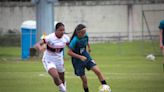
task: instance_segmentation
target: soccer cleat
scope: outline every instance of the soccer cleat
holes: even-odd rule
[[[65,90],[59,90],[59,92],[68,92]]]

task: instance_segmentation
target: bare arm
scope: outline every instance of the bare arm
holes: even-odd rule
[[[44,52],[45,48],[43,45],[44,45],[44,44],[43,40],[41,40],[35,44],[34,47],[35,48],[42,52]]]
[[[77,58],[83,61],[85,61],[87,58],[86,57],[75,53],[70,49],[68,51],[68,55],[70,55],[72,57]]]
[[[160,47],[162,50],[163,46],[163,41],[162,43],[163,37],[163,31],[164,30],[160,29]]]
[[[87,44],[88,48],[88,52],[91,53],[90,43],[88,41],[88,46]]]

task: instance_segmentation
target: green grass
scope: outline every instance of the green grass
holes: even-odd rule
[[[21,55],[21,52],[20,54],[21,50],[19,47],[0,47],[0,57],[16,57]]]
[[[108,83],[110,83],[112,90],[112,92],[163,92],[164,90],[164,74],[162,64],[162,56],[158,56],[156,57],[156,61],[153,62],[145,59],[145,54],[149,50],[145,50],[144,54],[143,51],[140,46],[141,42],[124,42],[126,43],[112,44],[105,43],[103,44],[91,44],[92,50],[92,57],[93,57],[100,68],[106,79]],[[51,78],[45,71],[42,64],[40,59],[31,59],[27,61],[22,61],[19,59],[20,55],[20,48],[14,47],[0,47],[0,92],[58,92],[58,87],[54,86],[53,82]],[[79,78],[74,75],[73,70],[70,59],[70,57],[66,55],[66,60],[65,64],[66,72],[66,76],[67,86],[68,92],[83,92],[81,82]],[[100,84],[97,78],[93,72],[91,71],[87,71],[88,82],[89,84],[90,92],[98,92],[98,88]],[[146,48],[150,50],[151,49],[150,44],[151,43],[147,43]]]

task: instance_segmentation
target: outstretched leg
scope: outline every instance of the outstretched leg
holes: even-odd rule
[[[111,89],[109,85],[108,86],[104,77],[100,71],[100,70],[97,66],[93,66],[91,69],[97,76],[102,85],[103,89],[106,89],[110,91],[108,92],[111,92]]]
[[[59,86],[59,90],[62,92],[66,92],[66,89],[62,82],[62,80],[61,80],[57,71],[55,68],[50,68],[52,69],[49,69],[48,73],[50,74],[53,79],[55,84],[58,86]]]
[[[64,73],[65,72],[58,72],[60,79],[64,85],[65,82]]]
[[[84,90],[84,92],[89,92],[88,86],[87,79],[85,75],[81,76],[80,77],[82,81],[82,83]]]
[[[60,78],[66,89],[66,85],[65,76],[64,78],[65,74],[64,72],[58,72]]]
[[[100,71],[100,69],[96,66],[98,65],[94,66],[90,69],[97,75],[97,76],[99,80],[101,83],[102,84],[106,84],[105,78],[104,77]]]

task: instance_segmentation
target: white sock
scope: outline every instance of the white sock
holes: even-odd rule
[[[59,86],[58,86],[60,91],[62,92],[66,92],[66,88],[62,82]]]
[[[66,84],[66,80],[64,83],[65,88],[68,88],[66,87],[67,85]]]

